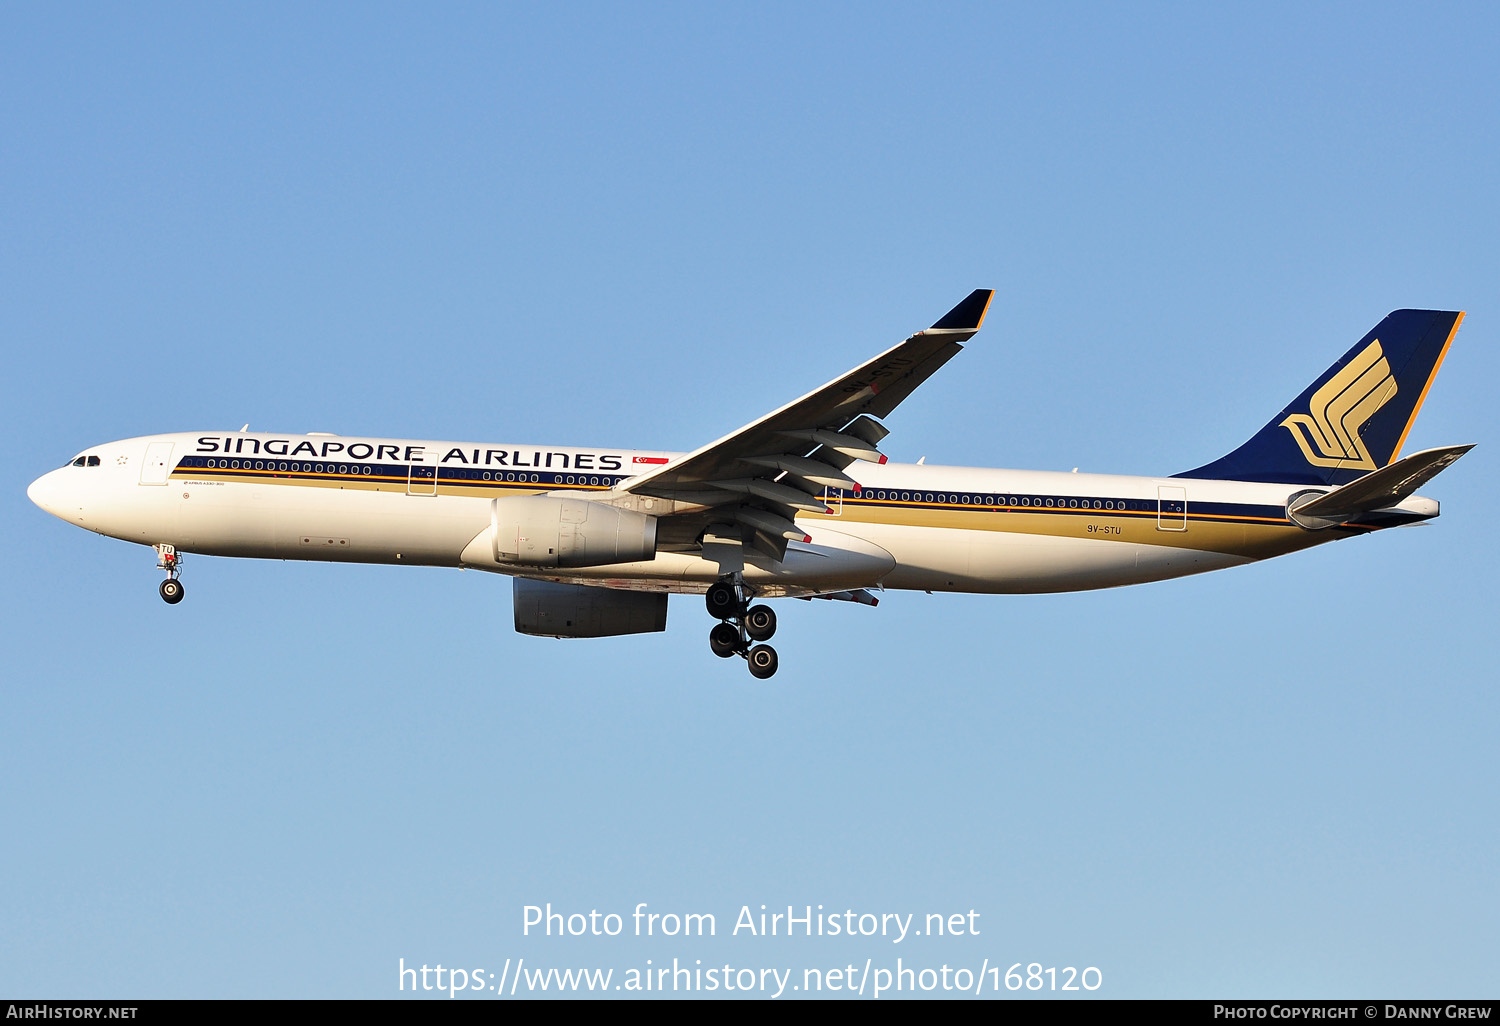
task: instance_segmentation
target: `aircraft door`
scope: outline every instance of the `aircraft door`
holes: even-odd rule
[[[437,467],[413,463],[409,468],[408,495],[416,495],[431,496],[436,494],[437,482]]]
[[[1186,488],[1178,486],[1158,486],[1158,530],[1167,531],[1187,531],[1186,517],[1187,509]]]
[[[174,445],[170,442],[153,442],[148,445],[142,467],[140,485],[166,486],[171,467],[171,458]]]

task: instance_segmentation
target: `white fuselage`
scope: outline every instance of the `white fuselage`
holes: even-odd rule
[[[490,527],[492,499],[540,492],[601,499],[624,482],[679,455],[665,452],[229,432],[214,434],[169,434],[130,439],[86,449],[83,466],[69,465],[40,477],[27,493],[40,507],[69,522],[114,538],[187,552],[229,556],[470,567],[517,575],[635,589],[700,593],[719,576],[719,565],[702,558],[695,546],[666,547],[651,561],[561,570],[498,564],[482,541]],[[748,555],[745,582],[768,598],[866,587],[997,593],[1070,591],[1153,581],[1242,564],[1368,530],[1349,526],[1309,532],[1286,520],[1286,501],[1303,488],[1292,485],[861,462],[848,471],[863,486],[859,493],[826,493],[830,513],[797,516],[810,541],[791,541],[784,561]],[[1436,512],[1432,501],[1413,497],[1402,506]]]

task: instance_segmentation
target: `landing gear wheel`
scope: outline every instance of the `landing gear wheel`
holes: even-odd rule
[[[776,673],[779,661],[776,651],[768,645],[758,645],[750,649],[747,658],[750,674],[759,679],[767,679]]]
[[[741,649],[741,639],[739,631],[731,624],[727,622],[720,622],[710,632],[710,646],[714,654],[722,658],[727,658],[736,654]]]
[[[170,578],[161,582],[159,589],[162,599],[169,604],[176,604],[184,598],[184,588],[180,581],[174,578]]]
[[[735,588],[723,582],[718,582],[711,586],[706,593],[705,599],[708,612],[717,619],[728,620],[738,616],[742,608],[740,600]]]
[[[777,627],[777,620],[775,612],[768,606],[763,604],[750,607],[744,618],[746,632],[753,641],[764,642],[770,640],[775,634]]]

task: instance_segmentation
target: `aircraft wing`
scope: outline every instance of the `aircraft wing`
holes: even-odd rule
[[[672,501],[668,519],[687,515],[696,527],[692,540],[703,543],[706,559],[714,545],[736,545],[738,539],[779,560],[784,554],[787,540],[806,540],[806,534],[792,522],[798,510],[823,513],[828,489],[859,491],[857,470],[848,469],[857,459],[885,463],[877,447],[888,431],[873,418],[885,417],[925,380],[962,349],[961,344],[978,332],[994,292],[982,289],[973,292],[930,327],[810,393],[713,442],[622,484],[620,497],[651,497]],[[681,539],[687,523],[679,523],[671,532]]]

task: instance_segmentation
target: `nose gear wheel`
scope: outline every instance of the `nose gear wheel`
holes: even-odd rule
[[[179,579],[182,558],[173,545],[167,544],[159,544],[154,547],[158,556],[157,568],[166,572],[167,578],[159,585],[159,593],[165,602],[174,605],[182,601],[186,591]]]

